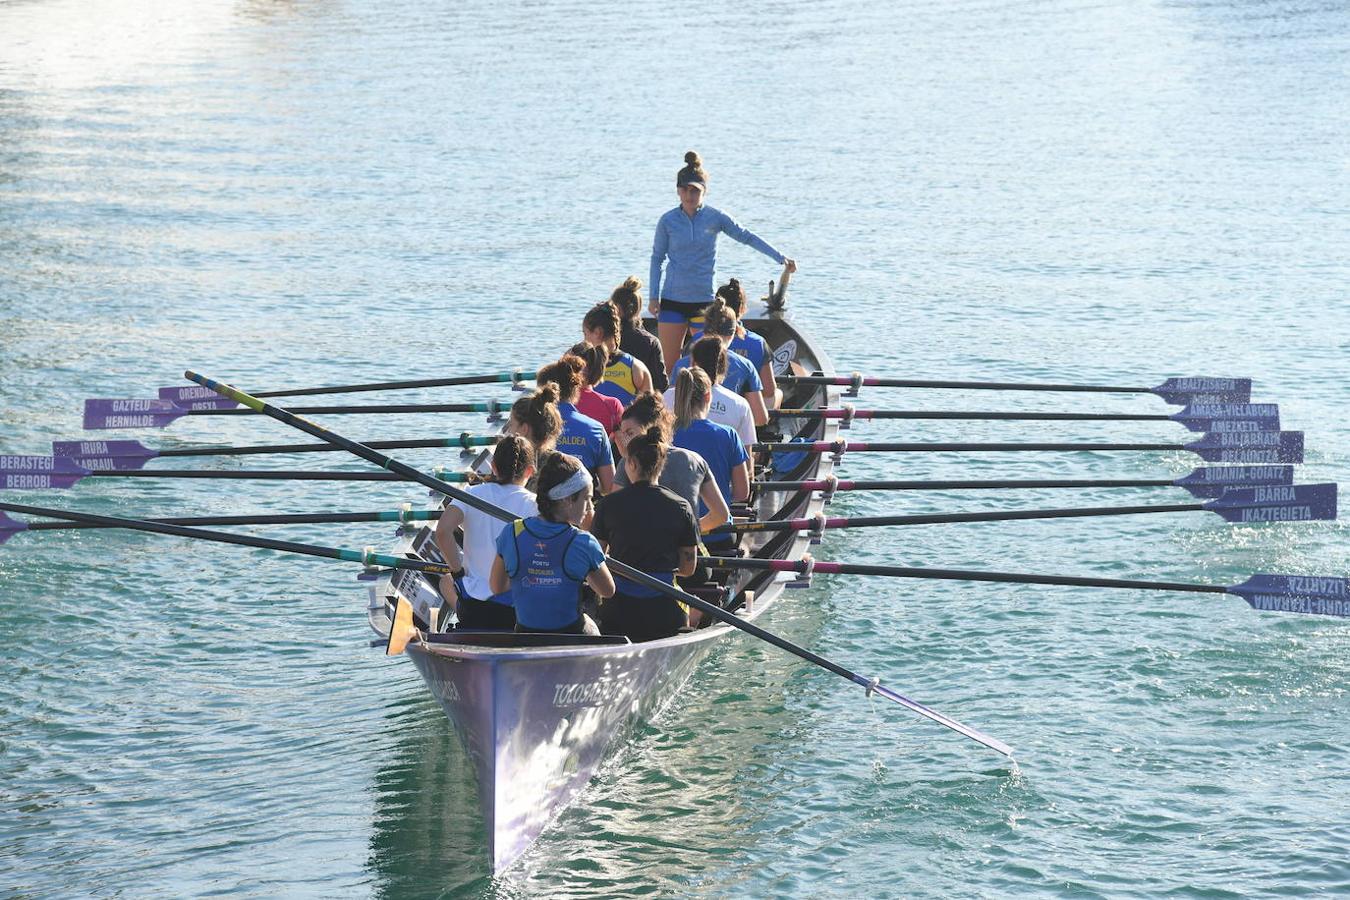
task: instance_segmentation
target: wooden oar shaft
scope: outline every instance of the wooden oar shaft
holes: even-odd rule
[[[1228,593],[1228,587],[1188,583],[999,572],[988,572],[948,569],[937,569],[815,561],[809,567],[815,573],[877,576],[935,580],[946,580],[1098,587],[1207,593]],[[809,565],[786,560],[767,560],[711,557],[705,560],[716,567],[760,569],[805,573]]]
[[[820,480],[796,481],[764,481],[756,483],[761,490],[883,491],[964,490],[1001,489],[1157,487],[1173,486],[1173,481],[1164,479],[1040,479],[1005,479],[1001,480],[869,480],[857,481],[841,480],[834,482]]]

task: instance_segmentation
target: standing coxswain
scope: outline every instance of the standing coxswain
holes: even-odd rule
[[[649,311],[658,317],[658,331],[666,373],[671,372],[693,321],[699,325],[703,309],[713,300],[717,236],[722,233],[753,248],[786,267],[789,273],[796,272],[796,263],[724,212],[704,204],[709,179],[696,152],[685,153],[686,166],[677,172],[677,188],[680,204],[661,216],[656,227],[651,258]]]

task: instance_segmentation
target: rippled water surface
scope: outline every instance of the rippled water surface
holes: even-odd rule
[[[1248,375],[1309,443],[1302,481],[1350,481],[1346,408],[1350,16],[1343,3],[1296,0],[759,3],[686,7],[654,3],[195,2],[0,0],[0,453],[39,453],[79,432],[83,397],[146,396],[190,368],[256,389],[531,367],[576,336],[579,313],[630,272],[645,276],[650,237],[685,149],[698,148],[712,172],[711,198],[798,259],[795,316],[845,372],[1151,385],[1170,375]],[[136,534],[85,531],[18,534],[0,552],[0,895],[608,896],[1343,895],[1350,892],[1350,669],[1345,621],[1256,613],[1236,597],[825,577],[769,616],[771,628],[1015,745],[1017,767],[776,650],[738,638],[701,667],[682,700],[647,725],[513,871],[490,878],[468,763],[411,665],[373,651],[350,565]],[[833,533],[818,550],[824,559],[1236,583],[1255,570],[1347,575],[1346,533],[1335,523],[1240,528],[1194,513]],[[8,492],[4,500],[138,515],[391,509],[417,493],[391,485],[104,478],[61,492]],[[1173,477],[1197,463],[1192,455],[1148,453],[850,456],[848,477]],[[1170,423],[1005,423],[859,424],[857,439],[1181,441],[1188,434]],[[1172,491],[844,494],[838,514],[1186,501]],[[869,391],[864,406],[1164,412],[1150,397]],[[196,418],[138,438],[155,447],[296,440],[273,421]],[[483,427],[471,417],[346,418],[331,424],[355,438],[428,436]],[[351,547],[389,542],[385,526],[258,527],[256,533]],[[317,454],[273,461],[183,460],[176,468],[361,468],[360,462]],[[766,259],[724,242],[720,271],[760,286],[777,274]],[[458,389],[399,398],[483,399],[499,389]],[[455,461],[409,450],[417,465]]]

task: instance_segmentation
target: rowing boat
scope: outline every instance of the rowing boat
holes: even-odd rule
[[[637,645],[620,636],[522,635],[501,632],[419,631],[406,652],[452,724],[475,771],[493,871],[508,868],[577,797],[600,766],[637,722],[650,717],[671,701],[709,651],[735,631],[729,625],[717,625]],[[761,303],[746,320],[746,326],[764,337],[773,353],[775,373],[834,373],[829,358],[805,338],[781,309],[771,311]],[[399,599],[404,599],[427,622],[440,599],[425,576],[407,570],[370,575],[368,617],[372,630],[387,641]],[[746,621],[765,615],[795,580],[792,574],[741,570],[729,574],[721,600]],[[809,517],[820,513],[824,502],[819,493],[795,490],[758,493],[746,513],[759,520]],[[813,539],[808,531],[747,535],[741,549],[761,559],[801,560]],[[825,453],[779,455],[775,476],[787,481],[830,476],[834,461]],[[829,441],[837,435],[837,421],[805,418],[780,421],[785,437]],[[836,387],[807,384],[789,390],[785,405],[794,408],[816,408],[838,400]],[[402,535],[397,554],[440,561],[428,527]]]

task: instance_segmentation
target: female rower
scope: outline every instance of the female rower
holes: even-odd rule
[[[748,499],[750,482],[749,456],[743,442],[731,428],[709,421],[707,415],[712,397],[712,384],[708,376],[700,367],[681,369],[676,377],[675,396],[675,430],[672,441],[676,446],[693,451],[706,460],[724,496],[732,502]],[[734,542],[734,536],[726,535],[704,541],[709,548],[721,547]],[[707,511],[701,507],[698,514],[703,515]]]
[[[763,425],[768,423],[768,414],[763,395],[763,386],[758,369],[745,357],[729,349],[738,324],[736,317],[723,298],[719,296],[706,308],[703,326],[703,335],[696,344],[709,337],[715,337],[726,349],[726,375],[721,381],[728,390],[745,398],[750,407],[754,424]],[[687,356],[677,361],[672,371],[676,372],[691,364],[691,357]]]
[[[716,296],[724,301],[727,309],[734,317],[735,331],[727,349],[746,358],[759,373],[765,405],[769,409],[776,409],[781,405],[782,391],[777,387],[772,357],[765,339],[759,335],[746,329],[742,321],[747,307],[747,299],[742,286],[737,279],[731,278],[728,283],[718,288]]]
[[[556,452],[543,463],[538,479],[538,515],[517,520],[499,534],[488,586],[497,594],[509,591],[516,611],[516,631],[598,635],[596,624],[582,612],[582,584],[589,585],[602,599],[612,596],[616,588],[600,545],[592,535],[576,527],[592,510],[592,478],[575,458]]]
[[[619,348],[621,321],[618,309],[612,302],[607,301],[595,305],[584,317],[582,326],[584,340],[603,347],[609,355],[603,381],[595,387],[598,392],[614,397],[626,405],[640,392],[652,389],[652,375],[644,364],[633,356]]]
[[[555,443],[558,450],[576,457],[599,482],[602,495],[613,490],[614,465],[608,434],[599,422],[579,412],[575,404],[582,388],[582,373],[586,364],[579,358],[569,353],[538,371],[537,380],[540,385],[552,384],[557,386],[559,398],[557,409],[562,421],[562,432]]]
[[[553,450],[558,437],[562,432],[563,423],[557,407],[559,392],[556,385],[542,384],[533,391],[517,399],[512,405],[505,430],[507,434],[522,436],[530,442],[535,453],[537,466],[542,466],[543,456]]]
[[[643,283],[635,276],[631,276],[622,284],[613,290],[610,299],[619,311],[621,320],[620,348],[645,364],[651,373],[654,391],[661,392],[668,388],[668,379],[659,341],[643,324],[640,315],[642,305],[641,288]]]
[[[709,179],[696,152],[685,153],[685,166],[677,174],[677,189],[680,205],[662,215],[656,228],[651,259],[649,311],[658,317],[658,329],[665,367],[671,372],[690,326],[713,297],[717,235],[723,233],[754,248],[795,272],[796,264],[725,213],[703,204]],[[663,264],[665,268],[664,284],[662,274]]]
[[[662,443],[668,445],[666,459],[657,483],[684,499],[692,510],[700,510],[700,500],[707,511],[699,518],[700,532],[706,532],[730,520],[730,510],[706,460],[693,451],[671,445],[674,418],[660,397],[650,391],[637,397],[626,409],[619,429],[615,434],[615,442],[621,455],[626,458],[628,444],[632,439],[654,427],[659,428],[662,435]],[[622,488],[630,483],[625,464],[616,469],[616,486]]]
[[[570,349],[569,353],[581,359],[584,364],[582,375],[582,388],[575,404],[579,412],[599,422],[608,434],[612,435],[617,429],[623,413],[623,404],[615,398],[598,392],[593,388],[603,380],[608,355],[604,348],[584,342],[579,342]]]
[[[694,366],[702,369],[712,380],[712,395],[708,415],[709,420],[731,427],[741,439],[743,444],[748,447],[755,443],[756,435],[751,406],[744,396],[731,392],[723,383],[728,367],[728,354],[721,340],[709,334],[694,343],[688,358]],[[666,391],[665,400],[669,406],[674,407],[674,389]],[[752,477],[754,472],[752,458],[750,469]]]
[[[496,542],[506,523],[458,500],[453,500],[443,511],[435,530],[435,542],[446,562],[453,567],[464,569],[461,577],[441,576],[440,592],[450,608],[456,612],[460,628],[510,630],[516,623],[510,593],[494,593],[489,586],[489,578],[496,553]],[[535,454],[529,441],[519,435],[507,435],[498,442],[492,455],[491,468],[494,480],[467,487],[467,492],[520,517],[537,515],[535,496],[523,486],[535,472]],[[463,527],[463,550],[455,539],[455,530]]]
[[[656,483],[666,462],[666,449],[661,428],[654,426],[628,441],[623,464],[631,485],[607,497],[595,517],[592,532],[611,556],[673,587],[675,575],[690,576],[695,572],[699,529],[687,501]],[[633,643],[672,636],[689,624],[686,610],[674,597],[620,576],[615,579],[616,591],[601,607],[601,629],[608,634],[625,634]]]

